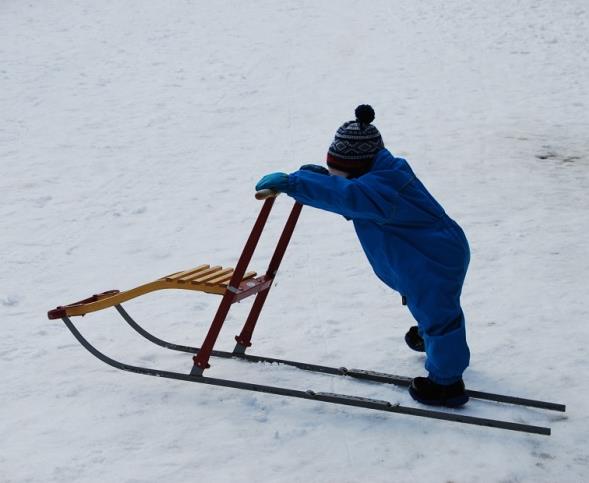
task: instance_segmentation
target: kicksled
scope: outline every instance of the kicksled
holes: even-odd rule
[[[446,411],[411,407],[380,400],[327,392],[304,391],[205,376],[204,371],[210,367],[209,360],[213,358],[229,358],[245,362],[256,363],[265,362],[294,367],[307,371],[405,387],[411,384],[412,378],[366,370],[341,367],[333,367],[247,354],[258,319],[277,273],[302,209],[302,205],[296,201],[289,215],[266,271],[261,275],[247,269],[276,199],[276,193],[266,190],[256,193],[256,198],[265,201],[234,269],[215,265],[203,264],[190,269],[174,273],[126,291],[110,290],[70,304],[58,307],[48,312],[48,319],[61,319],[81,345],[97,358],[114,368],[135,373],[202,384],[212,385],[375,410],[542,435],[551,435],[551,428],[495,419],[489,419],[463,414],[464,410]],[[166,341],[150,333],[135,321],[123,307],[122,303],[154,291],[165,289],[176,289],[197,291],[221,296],[221,301],[201,347],[189,347]],[[184,373],[131,365],[111,358],[101,352],[86,339],[72,322],[72,318],[113,307],[127,324],[148,341],[167,349],[193,355],[190,372]],[[236,344],[232,352],[215,350],[215,344],[232,304],[256,295],[241,332],[235,338]],[[467,389],[466,393],[472,399],[553,411],[565,412],[566,405]]]

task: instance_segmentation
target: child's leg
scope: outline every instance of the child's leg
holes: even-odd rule
[[[408,297],[408,305],[418,324],[420,334],[424,340],[427,357],[426,364],[430,379],[439,384],[451,384],[459,380],[469,363],[470,353],[466,340],[464,315],[460,303],[460,296],[470,260],[470,252],[466,238],[461,228],[452,220],[446,217],[446,233],[453,242],[449,245],[439,244],[444,247],[437,264],[432,264],[424,270],[420,282],[415,288],[414,300]]]
[[[450,287],[445,287],[446,290],[432,290],[426,294],[415,298],[414,303],[408,298],[408,306],[418,323],[419,331],[425,343],[425,350],[427,357],[425,367],[429,374],[430,379],[440,384],[450,384],[459,380],[469,363],[470,353],[466,340],[464,316],[459,301],[459,292],[453,294],[446,291]]]
[[[427,356],[425,367],[429,374],[429,378],[439,384],[450,384],[462,378],[462,374],[469,364],[470,352],[466,340],[464,317],[462,313],[458,317],[436,334],[428,334],[428,329],[424,330],[424,336],[425,348]]]

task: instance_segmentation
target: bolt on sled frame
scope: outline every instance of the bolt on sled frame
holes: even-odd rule
[[[48,319],[61,319],[81,345],[100,360],[118,369],[142,374],[266,393],[424,417],[544,435],[550,435],[550,428],[493,419],[480,418],[459,413],[408,407],[386,401],[334,393],[297,390],[204,376],[204,371],[210,367],[209,360],[211,356],[253,362],[267,362],[296,367],[303,370],[407,387],[413,378],[365,370],[323,366],[307,363],[246,354],[246,349],[252,345],[251,341],[256,324],[291,238],[302,208],[301,203],[295,202],[287,220],[265,273],[260,276],[255,272],[247,270],[277,196],[274,191],[264,190],[255,194],[256,198],[265,201],[234,269],[206,264],[168,275],[148,283],[126,291],[110,290],[70,304],[58,307],[48,312]],[[151,292],[165,289],[177,289],[197,291],[220,295],[221,301],[201,347],[191,347],[175,344],[156,337],[141,326],[122,308],[122,303]],[[129,365],[106,356],[86,340],[73,323],[71,317],[84,315],[113,306],[125,321],[139,334],[156,345],[172,350],[193,354],[193,362],[189,374]],[[214,350],[214,346],[230,309],[231,305],[253,295],[255,299],[240,333],[235,337],[236,343],[233,352]],[[470,398],[564,412],[566,407],[560,404],[471,390],[466,390]]]

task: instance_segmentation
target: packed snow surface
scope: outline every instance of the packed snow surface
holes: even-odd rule
[[[589,480],[588,279],[589,263],[589,5],[586,0],[450,1],[159,1],[3,0],[0,5],[0,308],[2,331],[0,339],[0,482],[184,482],[191,481],[354,482],[580,482]],[[553,427],[553,436],[544,437],[154,378],[117,371],[87,354],[60,321],[47,321],[47,310],[112,288],[124,289],[203,263],[233,266],[262,204],[253,198],[254,183],[267,172],[296,170],[303,163],[321,163],[335,131],[359,103],[372,103],[387,148],[405,158],[448,213],[463,226],[471,244],[472,260],[463,295],[472,360],[464,378],[469,388],[566,403],[566,414],[473,401],[459,413]],[[255,334],[251,353],[414,376],[423,375],[423,357],[404,346],[403,334],[414,322],[398,296],[380,283],[369,268],[349,221],[305,207]],[[220,298],[194,292],[164,291],[127,303],[129,312],[158,335],[182,344],[200,345]],[[418,407],[403,389],[270,365],[213,359],[209,376],[382,399]],[[191,356],[158,348],[131,331],[113,310],[73,319],[91,341],[107,354],[132,364],[188,372]],[[293,201],[284,195],[277,202],[252,268],[262,273]],[[231,351],[252,298],[233,308],[216,347]]]

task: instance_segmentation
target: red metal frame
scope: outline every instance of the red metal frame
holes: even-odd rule
[[[251,346],[251,338],[257,321],[294,230],[302,208],[301,204],[296,202],[293,207],[274,252],[265,275],[251,282],[251,287],[243,289],[242,280],[256,248],[275,200],[274,196],[265,201],[243,250],[227,289],[224,295],[200,350],[193,358],[194,364],[191,375],[202,375],[203,371],[211,366],[208,362],[215,343],[232,304],[241,300],[246,297],[258,293],[240,335],[236,336],[237,345],[234,352],[243,353],[247,347]]]
[[[266,275],[271,281],[274,278],[280,265],[287,247],[289,243],[301,211],[302,207],[301,203],[295,203],[283,230],[267,270]],[[241,333],[234,338],[237,342],[234,352],[239,353],[244,353],[246,348],[251,346],[251,338],[259,316],[271,287],[271,283],[267,289],[260,291],[257,295]]]

